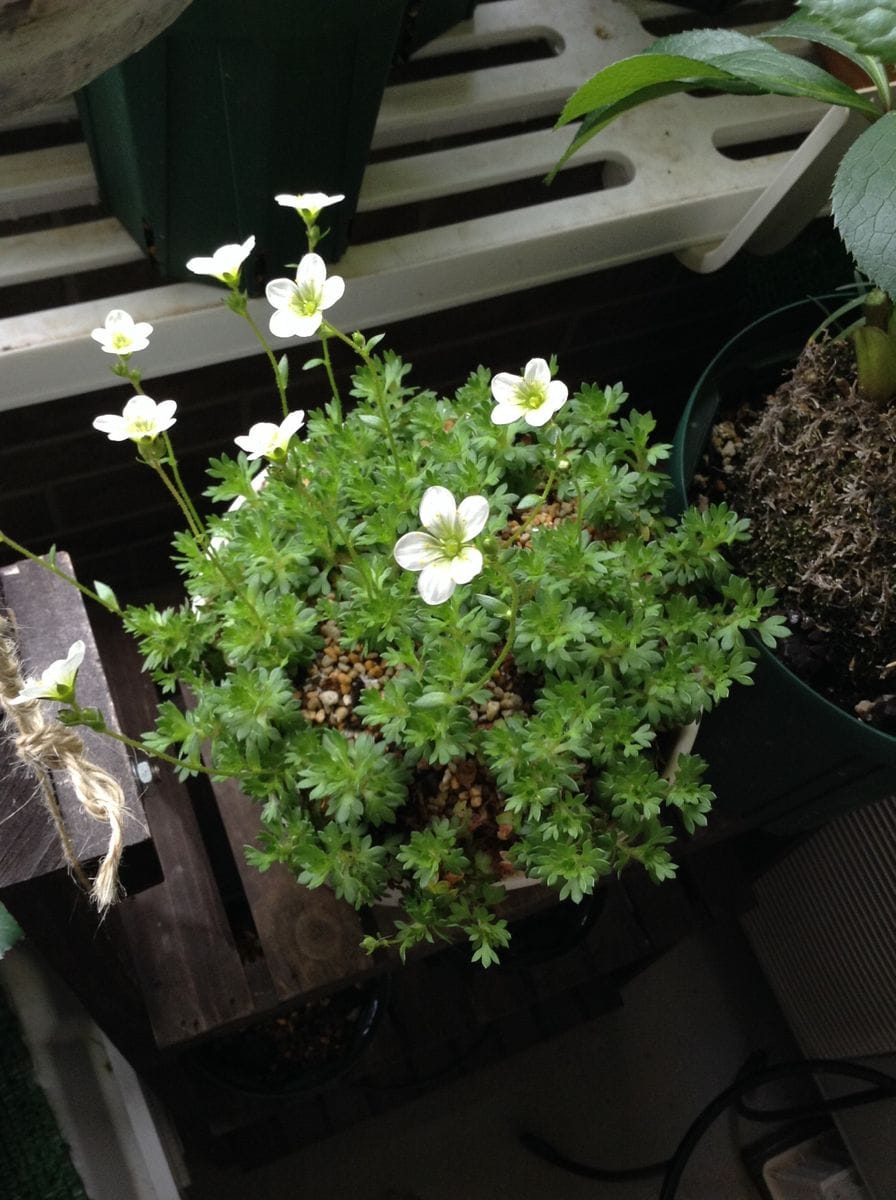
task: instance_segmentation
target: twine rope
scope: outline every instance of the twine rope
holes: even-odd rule
[[[68,867],[88,893],[102,916],[117,899],[119,892],[118,869],[124,846],[125,797],[117,780],[86,757],[82,738],[71,729],[54,720],[47,720],[40,700],[16,705],[10,703],[24,687],[12,622],[0,614],[0,706],[16,730],[14,743],[18,757],[35,775],[43,802],[50,815],[61,844]],[[51,771],[66,771],[78,801],[92,818],[109,824],[110,834],[107,849],[92,884],[86,875],[76,855],[63,819],[51,778]]]

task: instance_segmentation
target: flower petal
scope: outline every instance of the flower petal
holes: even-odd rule
[[[524,410],[519,405],[499,402],[491,412],[491,422],[497,425],[508,425],[518,420],[524,415]]]
[[[323,288],[326,278],[326,264],[322,257],[314,253],[308,253],[299,262],[296,277],[296,284],[300,286],[311,283],[318,292]]]
[[[159,402],[156,407],[156,423],[157,427],[160,432],[169,428],[174,424],[176,419],[174,415],[177,409],[177,405],[176,401],[170,399]]]
[[[447,600],[454,592],[456,583],[453,577],[451,564],[445,558],[429,565],[422,571],[418,579],[418,591],[424,602],[430,605],[438,605]]]
[[[187,269],[194,273],[206,275],[215,274],[218,265],[212,257],[192,257],[186,264]]]
[[[458,507],[457,512],[460,528],[459,532],[463,541],[468,541],[477,536],[483,529],[488,519],[489,513],[489,507],[487,499],[480,495],[473,495],[465,498]]]
[[[427,533],[416,531],[402,536],[397,542],[393,550],[393,554],[398,564],[405,569],[413,571],[420,571],[443,557],[439,543]]]
[[[551,381],[551,375],[549,365],[543,358],[533,358],[528,361],[524,370],[524,381],[531,383],[538,383],[546,385]]]
[[[345,289],[345,282],[342,277],[335,275],[327,278],[322,287],[320,307],[323,309],[329,308],[334,304],[343,296]]]
[[[466,546],[450,561],[450,569],[453,580],[458,584],[466,584],[481,572],[483,564],[483,556],[477,548],[472,546]]]
[[[455,498],[447,488],[437,485],[427,488],[422,498],[419,512],[421,522],[426,529],[433,533],[439,533],[447,527],[452,527],[456,517],[457,509]]]
[[[305,414],[304,410],[295,410],[287,414],[279,427],[279,433],[281,441],[285,444],[303,425],[305,421]]]
[[[278,308],[270,315],[269,324],[270,331],[275,337],[288,338],[296,336],[296,315],[289,308]]]
[[[112,414],[105,414],[95,418],[92,424],[94,428],[108,436],[110,440],[114,442],[127,440],[130,436],[126,422],[120,415]]]
[[[492,378],[490,385],[493,398],[500,404],[512,403],[516,397],[519,385],[522,381],[522,377],[506,372],[502,372]]]
[[[265,294],[268,301],[275,309],[282,309],[290,305],[298,290],[295,283],[291,280],[286,278],[278,278],[268,282],[265,289]]]

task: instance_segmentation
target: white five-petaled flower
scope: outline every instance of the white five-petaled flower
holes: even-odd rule
[[[266,297],[275,310],[270,319],[270,330],[276,337],[311,336],[319,329],[323,319],[323,311],[337,302],[344,293],[345,283],[341,276],[327,276],[325,262],[318,254],[310,253],[303,256],[298,266],[295,282],[285,278],[274,279],[267,284]]]
[[[323,208],[337,204],[345,199],[344,194],[330,196],[323,193],[313,192],[295,195],[289,194],[280,194],[275,197],[276,203],[285,207],[295,208],[303,219],[307,222],[314,223]]]
[[[253,461],[265,456],[275,462],[285,457],[287,446],[291,438],[304,424],[305,414],[303,410],[297,410],[289,413],[279,425],[267,422],[256,423],[250,429],[247,435],[238,436],[234,439],[237,445],[248,454],[249,461]]]
[[[228,244],[217,249],[211,257],[193,257],[186,263],[187,269],[197,274],[212,276],[228,286],[238,284],[242,264],[255,247],[255,237],[251,234],[243,244]]]
[[[76,675],[85,655],[85,643],[79,639],[70,648],[66,658],[57,660],[50,664],[38,679],[29,679],[19,693],[10,702],[14,704],[22,704],[42,699],[66,703],[73,699]]]
[[[94,428],[108,436],[111,441],[124,441],[129,439],[138,442],[155,439],[158,435],[172,426],[176,420],[174,414],[177,407],[175,400],[164,400],[158,404],[148,396],[139,394],[132,397],[125,406],[121,415],[109,414],[98,416],[92,423]]]
[[[153,330],[153,326],[146,322],[134,322],[130,314],[123,310],[117,309],[109,311],[105,319],[104,326],[91,331],[91,337],[99,343],[104,352],[122,356],[130,354],[147,348],[149,344],[149,336]]]
[[[491,414],[492,423],[506,425],[523,418],[529,426],[543,426],[566,402],[568,395],[567,386],[558,380],[552,380],[549,366],[543,358],[533,358],[527,363],[522,377],[505,372],[498,373],[491,381],[492,396],[497,403]]]
[[[488,501],[481,495],[467,496],[458,506],[450,490],[440,486],[432,486],[425,491],[420,505],[420,519],[426,531],[408,533],[400,538],[393,549],[394,556],[400,567],[420,573],[417,585],[420,595],[427,604],[438,605],[450,598],[457,584],[469,583],[482,569],[483,561],[481,552],[469,543],[484,529],[489,514]]]

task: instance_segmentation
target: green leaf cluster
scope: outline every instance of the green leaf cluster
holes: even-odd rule
[[[622,386],[583,385],[545,427],[494,425],[489,371],[480,367],[450,398],[415,389],[400,358],[366,350],[345,419],[334,403],[308,417],[306,436],[293,438],[283,460],[269,464],[261,487],[255,462],[223,456],[211,462],[209,495],[219,506],[204,538],[180,533],[174,549],[187,594],[179,608],[131,607],[124,619],[141,644],[147,670],[169,695],[145,744],[190,766],[206,747],[213,773],[234,778],[261,806],[264,837],[249,853],[259,869],[285,862],[305,887],[327,886],[359,908],[393,896],[400,900],[393,933],[366,945],[395,944],[403,955],[420,942],[462,936],[483,966],[495,961],[510,937],[499,909],[506,873],[520,870],[578,901],[608,876],[635,861],[659,881],[674,870],[669,848],[676,837],[703,826],[712,801],[698,757],[682,757],[672,776],[660,745],[750,678],[753,631],[770,642],[783,632],[765,612],[772,598],[730,575],[725,549],[746,535],[745,524],[723,505],[676,519],[666,515],[667,480],[661,469],[669,448],[653,442],[654,419],[631,409]],[[482,573],[437,607],[421,601],[414,574],[399,568],[392,553],[398,538],[418,528],[421,497],[432,484],[489,500],[489,522],[475,543],[484,556]],[[380,664],[352,697],[352,723],[317,720],[303,698],[333,636],[341,650]],[[490,798],[483,816],[467,800],[432,808],[435,782],[471,762]]]

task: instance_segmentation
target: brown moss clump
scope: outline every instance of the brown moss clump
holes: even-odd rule
[[[848,343],[825,341],[806,346],[793,372],[749,422],[736,422],[741,427],[726,480],[733,506],[751,519],[751,541],[743,547],[741,567],[756,581],[774,586],[794,625],[809,629],[825,646],[825,658],[836,659],[847,676],[845,701],[853,704],[887,675],[896,653],[896,405],[881,409],[860,392],[855,381],[853,351]]]

